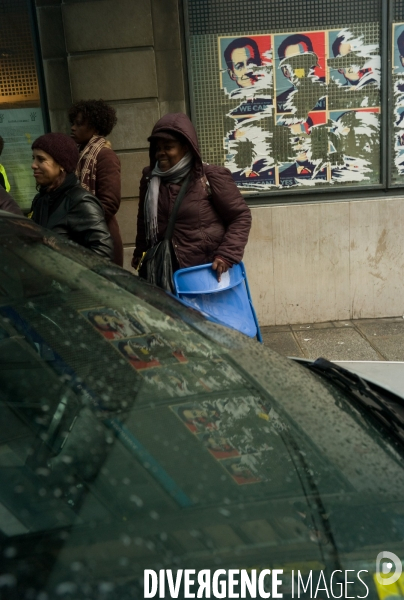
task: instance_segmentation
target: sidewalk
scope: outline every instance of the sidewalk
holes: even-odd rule
[[[396,318],[364,319],[348,321],[337,321],[320,323],[262,327],[261,331],[264,344],[283,355],[313,359],[321,356],[330,360],[393,361],[404,361],[404,317]]]

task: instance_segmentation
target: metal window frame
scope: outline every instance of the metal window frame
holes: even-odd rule
[[[294,190],[288,189],[277,189],[276,192],[266,190],[261,192],[242,192],[249,205],[255,206],[309,202],[323,202],[340,201],[353,199],[370,199],[384,197],[396,197],[402,195],[403,183],[394,184],[391,180],[391,166],[393,158],[392,147],[393,136],[389,123],[392,107],[392,101],[390,96],[392,59],[390,54],[394,4],[395,0],[379,0],[381,12],[380,31],[381,85],[380,106],[381,110],[380,161],[380,183],[376,184],[356,186],[345,186],[340,188],[326,187],[316,187],[305,189],[299,188]],[[191,67],[189,0],[180,0],[180,9],[182,8],[185,38],[185,50],[188,78],[187,85],[191,120],[196,113],[195,97],[193,92],[194,86],[194,77]]]
[[[35,3],[35,0],[26,0],[27,7],[29,15],[30,26],[33,43],[35,63],[37,74],[40,99],[40,104],[45,132],[50,132],[51,130],[49,111],[46,88],[40,41],[39,32],[39,28]]]

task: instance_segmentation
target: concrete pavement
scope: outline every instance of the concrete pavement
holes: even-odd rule
[[[404,317],[394,318],[364,319],[345,321],[337,321],[321,323],[262,327],[261,332],[265,344],[283,355],[313,359],[321,356],[330,360],[338,361],[342,360],[383,361],[404,361]]]

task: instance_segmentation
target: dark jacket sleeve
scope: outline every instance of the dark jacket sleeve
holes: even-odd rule
[[[97,159],[96,186],[96,196],[101,202],[103,206],[105,214],[105,218],[107,222],[116,214],[120,206],[121,198],[121,167],[119,159],[113,150],[107,147],[103,147],[98,154]]]
[[[113,243],[104,215],[103,208],[96,198],[90,194],[86,192],[79,201],[72,202],[67,216],[69,229],[72,234],[72,238],[78,243],[91,250],[98,255],[107,259],[112,260],[114,255],[113,248]]]
[[[148,249],[145,230],[144,209],[144,203],[148,185],[150,169],[147,167],[143,170],[143,174],[140,182],[139,197],[139,202],[137,220],[137,231],[135,245],[135,249],[133,254],[134,258],[141,257],[143,253]]]
[[[223,167],[207,165],[204,170],[208,180],[212,195],[212,204],[224,223],[226,228],[226,232],[220,245],[214,254],[223,258],[231,264],[239,263],[242,259],[251,226],[251,212],[235,183],[229,170]]]
[[[2,210],[13,213],[17,215],[23,215],[21,210],[10,194],[5,191],[5,189],[0,186],[0,210]]]

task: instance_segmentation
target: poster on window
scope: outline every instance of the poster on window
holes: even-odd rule
[[[237,36],[218,36],[218,68],[220,76],[220,104],[228,108],[223,117],[225,131],[223,140],[224,164],[231,172],[236,183],[243,192],[314,186],[331,186],[355,184],[368,185],[380,182],[380,58],[378,41],[370,40],[360,33],[357,25],[338,29]],[[404,168],[404,69],[397,49],[395,65],[402,70],[403,76],[397,84],[396,126],[401,125],[397,141],[397,159]],[[396,40],[404,30],[404,24],[397,27]]]
[[[226,165],[230,170],[236,183],[241,187],[248,187],[254,179],[253,185],[268,187],[275,184],[275,166],[272,149],[272,133],[265,128],[264,118],[273,118],[273,80],[272,39],[270,35],[254,35],[256,36],[219,37],[219,53],[222,91],[230,99],[235,102],[228,114],[232,122],[232,128],[228,131],[225,139]]]
[[[393,47],[392,51],[393,63],[394,108],[394,112],[393,116],[394,122],[394,160],[397,174],[400,176],[404,175],[404,23],[398,23],[393,25]]]

